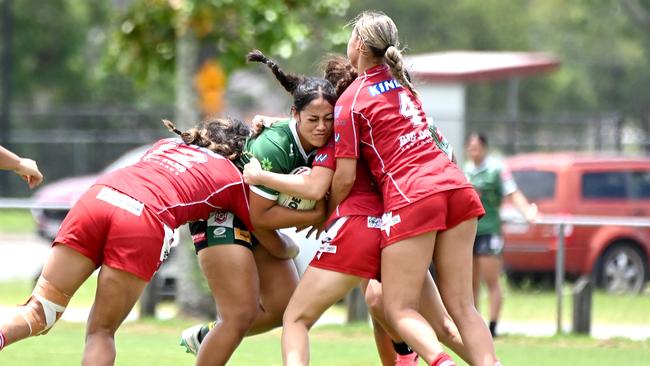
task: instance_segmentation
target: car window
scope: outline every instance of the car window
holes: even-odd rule
[[[553,172],[534,170],[520,170],[518,171],[513,171],[512,173],[519,189],[529,200],[552,199],[555,195],[557,175]]]
[[[582,198],[593,198],[625,199],[628,196],[626,179],[629,172],[619,171],[621,172],[595,172],[583,174],[581,182],[582,188]]]
[[[630,173],[629,185],[630,189],[630,198],[637,198],[650,199],[650,171],[634,171]]]

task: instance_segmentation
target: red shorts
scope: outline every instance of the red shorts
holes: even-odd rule
[[[365,216],[349,216],[336,219],[328,229],[320,247],[310,265],[314,267],[371,279],[378,279],[380,272],[380,254],[382,237],[380,231],[381,219],[377,217]]]
[[[151,278],[168,255],[173,237],[173,231],[165,225],[139,201],[105,186],[97,185],[85,192],[64,219],[53,245],[62,244],[72,248],[93,261],[97,267],[104,265],[128,272],[146,281],[150,281]]]
[[[432,231],[442,231],[452,228],[466,220],[484,215],[485,211],[476,192],[473,187],[466,187],[433,194],[407,206],[384,214],[382,233],[383,237],[382,248],[408,238]]]

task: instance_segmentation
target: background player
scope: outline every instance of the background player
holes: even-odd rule
[[[528,222],[533,222],[537,214],[537,206],[529,203],[527,199],[518,188],[514,179],[506,167],[496,159],[487,155],[487,140],[484,135],[477,133],[472,133],[468,136],[466,147],[468,160],[464,165],[464,172],[478,193],[487,214],[478,222],[477,232],[473,250],[474,257],[473,264],[473,283],[475,304],[478,308],[481,281],[485,283],[488,289],[489,311],[489,330],[494,338],[496,334],[496,328],[502,305],[502,292],[499,282],[499,278],[503,268],[501,255],[503,251],[504,243],[502,235],[502,225],[499,211],[504,197],[510,198],[515,207],[519,210]]]

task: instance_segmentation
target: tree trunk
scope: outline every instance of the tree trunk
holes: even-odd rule
[[[200,271],[189,231],[186,225],[180,228],[181,232],[179,246],[175,248],[178,262],[176,302],[180,310],[184,314],[195,316],[206,316],[214,319],[216,314],[214,302]],[[178,35],[176,43],[176,87],[175,122],[181,131],[190,128],[199,121],[199,116],[196,93],[193,87],[193,78],[196,69],[198,56],[198,40],[192,31],[187,30]]]

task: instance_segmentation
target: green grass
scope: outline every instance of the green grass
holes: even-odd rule
[[[34,285],[33,281],[27,280],[15,280],[17,281],[4,282],[0,282],[0,305],[9,306],[25,302],[32,290]],[[69,307],[89,307],[92,305],[95,293],[96,283],[96,276],[91,276],[79,289],[70,302]]]
[[[646,294],[638,295],[614,296],[599,290],[594,292],[592,306],[592,319],[594,324],[613,325],[650,325],[650,295]],[[556,296],[553,290],[536,291],[532,290],[514,290],[506,288],[501,319],[514,322],[555,322],[556,316]],[[564,291],[563,304],[563,324],[570,324],[572,313],[572,298],[569,285]],[[487,298],[484,293],[481,299],[481,311],[487,315]]]
[[[2,209],[0,212],[0,233],[16,234],[19,233],[31,233],[35,231],[36,225],[29,210],[23,209]]]
[[[645,365],[650,357],[650,341],[640,342],[621,340],[598,341],[586,338],[565,336],[548,338],[504,337],[497,340],[496,347],[500,359],[507,365],[545,366],[550,365],[593,366],[620,364],[628,366]],[[116,340],[118,355],[115,365],[128,366],[154,365],[158,366],[175,365],[192,365],[195,357],[183,353],[177,342],[180,331],[190,325],[191,321],[174,319],[166,321],[147,320],[124,324],[118,333]],[[84,325],[61,322],[47,336],[31,338],[10,346],[0,353],[1,365],[36,365],[45,363],[49,366],[79,365],[83,348]],[[365,325],[350,326],[326,326],[315,329],[312,333],[312,365],[318,366],[333,365],[377,365],[378,361],[370,328]],[[281,365],[280,344],[280,332],[276,330],[266,334],[245,339],[231,360],[230,365]]]

